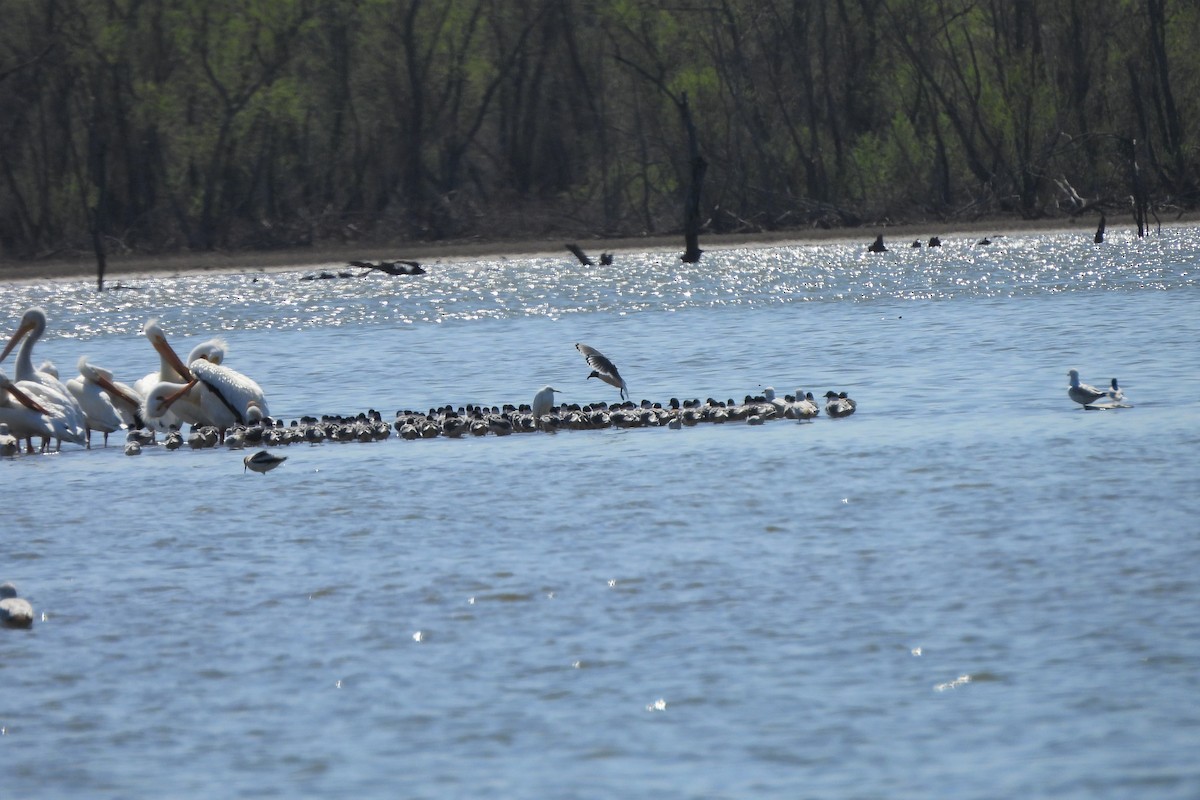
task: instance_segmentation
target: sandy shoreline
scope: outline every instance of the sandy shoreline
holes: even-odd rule
[[[301,268],[336,268],[351,260],[409,259],[429,263],[498,257],[515,258],[558,253],[572,259],[563,246],[570,238],[538,241],[467,241],[402,244],[391,246],[322,246],[284,250],[186,253],[158,255],[109,256],[105,284],[117,284],[123,276],[265,271]],[[1095,216],[1029,221],[991,218],[975,222],[944,225],[937,223],[837,229],[794,230],[736,235],[701,235],[701,246],[707,249],[792,243],[861,242],[864,248],[881,232],[890,247],[906,247],[914,240],[936,235],[949,242],[955,238],[1054,231],[1067,231],[1090,235],[1095,231]],[[95,261],[89,254],[78,258],[37,261],[0,261],[0,281],[95,278]],[[682,251],[682,236],[652,236],[632,238],[597,239],[580,238],[573,240],[595,259],[603,251]],[[1108,233],[1135,228],[1131,217],[1123,216],[1109,219]],[[1164,226],[1194,223],[1200,217],[1188,215],[1179,220],[1162,221]]]

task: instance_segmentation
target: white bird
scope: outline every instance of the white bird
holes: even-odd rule
[[[188,382],[173,382],[163,381],[151,386],[144,396],[140,413],[148,426],[153,429],[162,431],[179,430],[184,424],[199,425],[207,424],[198,400],[199,395],[191,392],[193,386]]]
[[[41,370],[34,369],[32,361],[32,348],[45,332],[47,321],[46,313],[41,308],[33,307],[25,311],[18,326],[0,355],[1,363],[15,347],[24,340],[16,358],[14,374],[16,381],[31,381],[61,386],[56,368],[49,362],[44,363]]]
[[[33,622],[33,610],[31,604],[26,600],[19,597],[16,587],[12,583],[6,582],[0,585],[0,624],[6,627],[21,628],[31,627]]]
[[[170,345],[157,321],[151,320],[143,330],[162,359],[159,374],[161,378],[146,389],[143,415],[161,429],[166,430],[180,422],[214,426],[222,430],[234,425],[257,421],[269,415],[264,394],[258,384],[246,376],[221,364],[226,347],[222,340],[214,339],[196,346],[189,355],[190,362],[184,364]],[[152,373],[142,380],[148,382],[156,375]]]
[[[269,412],[263,391],[259,385],[247,376],[230,368],[200,358],[189,364],[193,377],[191,382],[203,415],[206,419],[205,423],[223,430],[233,425],[257,422],[268,416]]]
[[[776,409],[777,414],[781,416],[787,413],[790,404],[783,399],[777,398],[776,393],[773,387],[769,386],[763,389],[763,398]]]
[[[28,442],[35,436],[42,438],[53,436],[53,429],[50,425],[47,410],[39,404],[10,379],[4,371],[0,369],[0,421],[8,426],[10,433],[19,439],[24,439]],[[27,444],[27,451],[32,453],[32,446]]]
[[[1078,370],[1072,368],[1068,373],[1070,384],[1068,390],[1068,396],[1074,401],[1086,407],[1104,398],[1118,399],[1117,393],[1112,390],[1102,390],[1090,385],[1080,382]],[[1114,390],[1116,382],[1114,378]]]
[[[0,422],[0,457],[9,458],[14,457],[19,454],[20,447],[18,439],[10,433],[9,427],[7,423]]]
[[[560,391],[547,385],[536,393],[532,403],[532,414],[535,420],[549,413],[553,407],[554,403],[554,394]]]
[[[805,420],[813,418],[819,415],[820,410],[811,392],[806,394],[803,390],[798,388],[795,395],[795,400],[791,407],[791,416],[799,420]]]
[[[202,359],[215,364],[221,364],[225,358],[227,345],[223,339],[217,338],[210,339],[193,347],[185,363],[167,340],[165,333],[157,320],[151,319],[143,327],[143,332],[160,357],[159,369],[146,375],[135,383],[133,391],[144,398],[160,382],[186,383],[191,377],[190,371],[184,365]],[[169,411],[154,420],[153,425],[163,431],[168,431],[173,425],[177,426],[182,422]]]
[[[77,417],[61,402],[61,398],[40,384],[24,381],[14,382],[0,369],[0,422],[6,423],[13,435],[26,440],[28,452],[32,452],[31,439],[36,436],[45,442],[49,440],[68,441],[82,445],[86,443],[83,429],[81,412]]]
[[[587,362],[592,368],[592,372],[588,375],[588,379],[595,377],[619,389],[622,401],[629,399],[626,381],[620,375],[614,363],[597,350],[585,344],[577,343],[576,348],[585,358]]]
[[[848,397],[846,392],[836,393],[832,391],[828,391],[825,395],[826,401],[825,410],[828,416],[835,418],[844,417],[848,416],[854,413],[856,409],[856,402]]]
[[[17,344],[21,343],[15,363],[15,379],[24,392],[32,397],[45,410],[56,432],[54,436],[60,447],[63,440],[86,446],[85,428],[86,418],[78,402],[57,377],[57,370],[50,364],[50,370],[36,370],[32,363],[32,349],[45,331],[47,320],[45,311],[35,307],[25,311],[17,329],[0,355],[0,361],[4,360]]]
[[[68,380],[65,385],[79,404],[85,414],[85,433],[90,448],[90,435],[93,430],[103,432],[106,447],[109,434],[125,427],[140,426],[140,412],[141,398],[134,395],[133,390],[127,386],[114,381],[111,371],[92,365],[84,355],[78,362],[79,376]]]
[[[273,469],[283,463],[288,458],[285,456],[276,456],[265,450],[261,450],[256,453],[247,456],[243,458],[244,468],[244,472],[248,469],[263,474]]]

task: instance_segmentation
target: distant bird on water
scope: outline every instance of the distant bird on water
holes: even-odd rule
[[[585,358],[592,371],[588,376],[588,380],[594,377],[619,389],[622,400],[628,400],[627,384],[620,375],[614,363],[597,350],[585,344],[577,343],[576,348]]]
[[[0,423],[0,457],[8,458],[15,457],[19,452],[20,447],[17,438],[10,433],[7,423]]]
[[[7,582],[0,585],[0,624],[6,627],[19,628],[27,628],[32,626],[33,620],[33,610],[31,604],[25,599],[18,597],[17,588],[11,583]]]
[[[265,450],[262,450],[252,455],[248,455],[243,459],[244,467],[244,472],[248,469],[257,473],[264,474],[282,464],[288,458],[285,456],[276,456]]]
[[[1081,383],[1077,369],[1071,369],[1068,373],[1070,384],[1067,395],[1074,401],[1086,407],[1090,406],[1101,399],[1107,398],[1115,400],[1123,398],[1123,396],[1116,384],[1116,378],[1112,382],[1112,388],[1108,390],[1102,390],[1090,385]]]
[[[856,409],[856,402],[847,396],[846,392],[835,393],[831,390],[825,394],[826,401],[825,410],[828,416],[834,418],[845,417],[854,413]]]

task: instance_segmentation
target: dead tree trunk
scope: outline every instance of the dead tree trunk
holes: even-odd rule
[[[703,251],[698,246],[699,231],[701,226],[700,203],[701,190],[707,167],[707,162],[699,153],[695,127],[691,115],[686,92],[681,95],[679,106],[688,139],[689,162],[691,167],[690,181],[684,203],[684,224],[685,250],[680,259],[686,263],[697,263]]]
[[[1144,238],[1148,224],[1148,215],[1149,203],[1141,176],[1137,158],[1137,139],[1131,139],[1129,146],[1129,151],[1134,219],[1136,224],[1139,238]]]

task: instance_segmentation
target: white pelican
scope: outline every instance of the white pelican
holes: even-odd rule
[[[12,381],[4,371],[0,369],[0,420],[14,436],[27,441],[27,452],[33,452],[30,440],[35,436],[46,438],[54,435],[46,409],[39,404]]]
[[[57,370],[50,365],[48,370],[38,370],[33,367],[32,352],[34,346],[44,333],[47,321],[46,314],[42,309],[34,307],[25,311],[17,329],[0,355],[0,361],[4,360],[17,344],[21,343],[15,363],[15,377],[25,392],[33,397],[46,411],[58,433],[54,435],[60,447],[63,440],[85,445],[84,427],[86,423],[85,415],[78,402],[57,377]]]
[[[248,469],[263,474],[273,469],[283,463],[288,458],[285,456],[276,456],[265,450],[262,450],[254,454],[246,456],[243,460],[244,466],[244,472]]]
[[[16,587],[12,583],[6,582],[0,585],[0,623],[7,627],[20,628],[27,628],[32,626],[33,620],[33,610],[31,604],[26,600],[19,597]]]
[[[846,392],[836,393],[832,391],[828,391],[825,395],[826,401],[825,410],[828,416],[835,418],[848,416],[854,413],[856,409],[856,402],[848,397]]]
[[[57,369],[49,362],[44,362],[42,370],[34,369],[32,361],[32,348],[45,332],[47,317],[42,309],[34,307],[25,311],[18,326],[0,355],[0,363],[24,339],[23,343],[17,355],[14,374],[17,381],[33,381],[41,383],[59,384]]]
[[[1067,395],[1074,401],[1086,407],[1103,398],[1117,399],[1117,390],[1102,390],[1090,385],[1080,383],[1078,370],[1072,368],[1068,373],[1070,384]]]
[[[153,429],[162,431],[179,430],[184,424],[199,425],[206,424],[197,397],[189,393],[192,387],[190,383],[162,381],[151,386],[144,396],[140,413],[146,424]]]
[[[42,438],[44,443],[52,438],[59,442],[68,441],[82,445],[86,444],[83,425],[83,414],[64,403],[61,395],[40,384],[28,381],[13,381],[0,369],[0,421],[7,423],[13,435],[27,440],[27,451],[32,453],[32,447],[28,442],[34,435]],[[64,388],[64,393],[73,402]]]
[[[158,371],[149,373],[134,384],[134,392],[143,397],[147,396],[160,382],[187,383],[192,377],[184,362],[168,342],[165,333],[157,320],[153,319],[144,324],[143,332],[161,358]],[[223,339],[214,338],[196,345],[190,352],[186,363],[190,363],[198,359],[203,359],[220,365],[225,357],[227,345]],[[182,420],[169,410],[161,415],[155,415],[152,424],[160,430],[167,431],[174,425],[178,426]]]
[[[576,348],[585,358],[587,362],[592,368],[592,372],[588,375],[588,379],[595,377],[619,389],[621,397],[623,401],[628,399],[628,392],[626,382],[620,375],[615,365],[610,360],[597,350],[585,344],[577,343]]]
[[[210,340],[194,348],[190,354],[188,364],[184,364],[170,345],[157,322],[152,320],[142,329],[162,359],[161,375],[179,375],[178,379],[164,377],[146,392],[146,401],[143,406],[145,416],[164,430],[180,421],[213,426],[223,431],[232,425],[258,421],[269,416],[264,394],[258,384],[246,376],[221,364],[225,350],[225,343],[219,339]]]
[[[20,447],[17,438],[11,434],[7,423],[0,422],[0,457],[11,458],[19,454]]]
[[[101,431],[104,436],[104,445],[107,446],[108,435],[124,427],[141,427],[140,410],[141,400],[129,386],[114,381],[111,371],[92,365],[84,355],[78,362],[79,376],[66,381],[66,387],[80,405],[85,415],[85,433],[90,447],[91,430]]]

